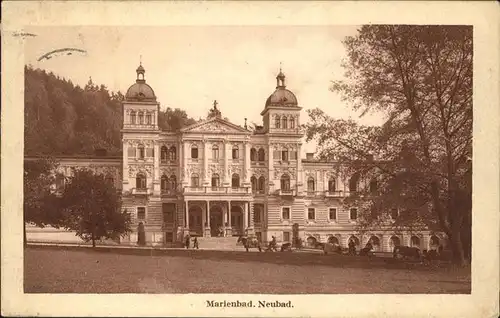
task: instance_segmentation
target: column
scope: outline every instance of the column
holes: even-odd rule
[[[184,171],[184,177],[183,182],[186,187],[189,184],[187,171],[186,171],[188,160],[189,149],[189,145],[186,141],[182,140],[183,144],[183,164],[182,168]]]
[[[153,188],[153,192],[155,195],[159,195],[161,190],[160,189],[159,165],[159,156],[160,158],[159,144],[156,142],[154,142],[154,154],[153,152],[154,158],[153,156],[154,164],[154,171]]]
[[[248,228],[248,213],[249,215],[248,206],[248,202],[244,202],[244,222],[243,226],[244,230],[247,230]]]
[[[297,145],[297,171],[296,180],[297,188],[297,192],[302,192],[303,190],[303,174],[301,156],[301,145],[299,142]],[[319,182],[319,178],[316,178],[316,183],[320,183]],[[317,188],[317,184],[316,185]]]
[[[206,217],[207,227],[210,228],[210,201],[207,201],[207,215]]]
[[[208,173],[208,156],[209,150],[208,148],[209,144],[204,139],[203,144],[203,182],[206,186],[207,185],[209,184]]]
[[[223,149],[224,147],[224,167],[223,184],[228,185],[229,185],[229,176],[228,165],[229,157],[230,149],[229,151],[230,143],[226,140],[224,140]]]
[[[187,199],[185,202],[185,213],[184,220],[185,228],[188,229],[189,229],[189,207]]]
[[[254,217],[255,211],[254,204],[253,202],[249,202],[249,228],[254,228]]]
[[[245,142],[244,145],[244,183],[249,184],[250,182],[250,144],[247,142]]]
[[[129,181],[129,177],[128,175],[129,171],[128,160],[128,143],[127,141],[123,141],[123,167],[122,175],[123,191],[127,190],[125,185],[127,185]]]

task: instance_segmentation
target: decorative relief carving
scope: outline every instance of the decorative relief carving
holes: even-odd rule
[[[210,164],[208,167],[208,171],[211,175],[216,174],[217,174],[222,177],[224,170],[222,166],[215,164]]]
[[[196,174],[200,175],[201,173],[201,167],[199,165],[195,164],[189,164],[186,171],[188,175]]]
[[[241,176],[242,174],[242,168],[238,165],[233,165],[229,166],[229,175],[232,175],[236,173],[237,174]]]
[[[142,145],[146,147],[153,147],[154,143],[154,141],[152,140],[139,140],[131,139],[127,139],[125,140],[124,140],[128,146],[136,147],[140,145]]]
[[[258,179],[261,176],[263,176],[267,178],[268,174],[268,170],[265,168],[255,168],[251,169],[252,176],[253,175],[255,175]]]
[[[164,175],[170,177],[172,175],[176,175],[176,169],[175,169],[168,167],[169,168],[164,168],[160,169],[160,176]]]
[[[281,175],[285,173],[288,173],[292,179],[296,178],[296,168],[292,167],[276,167],[274,171],[274,178],[277,179],[281,178]]]
[[[129,177],[134,177],[138,174],[136,173],[141,173],[145,174],[147,178],[152,178],[154,169],[153,165],[144,165],[140,166],[134,165],[129,165]]]

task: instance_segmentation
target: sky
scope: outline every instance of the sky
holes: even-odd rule
[[[275,90],[277,74],[281,65],[286,78],[286,85],[297,97],[299,104],[303,109],[300,123],[305,123],[308,118],[305,110],[318,107],[335,118],[352,118],[366,124],[377,124],[381,120],[375,116],[361,118],[350,110],[350,106],[342,102],[339,95],[329,90],[332,80],[342,79],[344,72],[340,62],[346,57],[342,40],[347,36],[356,35],[357,26],[169,26],[165,27],[37,27],[26,30],[38,36],[28,38],[25,43],[25,62],[35,67],[50,71],[83,87],[91,77],[95,84],[104,84],[111,90],[124,92],[136,81],[135,71],[141,60],[146,71],[145,80],[154,90],[162,109],[168,107],[184,109],[194,119],[204,118],[216,99],[223,116],[238,125],[243,125],[245,116],[249,123],[263,124],[260,113],[264,108],[266,99]],[[53,50],[68,47],[82,49],[87,53],[77,53],[70,56],[60,55],[39,61],[39,57]],[[304,144],[303,152],[315,152],[315,143]]]

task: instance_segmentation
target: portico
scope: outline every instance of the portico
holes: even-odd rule
[[[253,218],[251,215],[251,206],[252,200],[248,198],[236,197],[223,200],[220,198],[210,198],[186,197],[184,201],[184,232],[193,235],[207,237],[226,237],[244,235],[253,231]]]

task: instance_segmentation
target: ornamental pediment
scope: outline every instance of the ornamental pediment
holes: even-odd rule
[[[181,130],[182,132],[187,133],[204,133],[227,134],[249,134],[251,132],[241,127],[219,118],[215,118],[209,120],[196,123]]]

